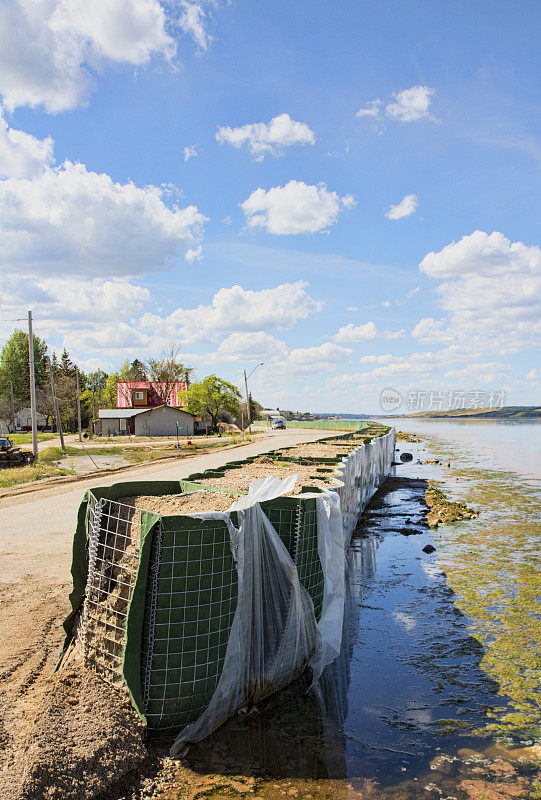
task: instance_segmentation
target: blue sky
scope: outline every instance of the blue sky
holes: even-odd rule
[[[38,332],[57,350],[65,346],[84,367],[112,370],[127,358],[154,356],[173,339],[200,378],[212,371],[237,383],[243,371],[263,362],[252,378],[253,394],[267,405],[317,411],[376,412],[382,389],[394,388],[406,403],[419,392],[453,394],[453,402],[479,403],[470,392],[505,392],[507,404],[538,404],[541,379],[537,354],[541,319],[539,42],[541,9],[538,2],[290,2],[114,0],[89,4],[78,0],[8,0],[0,14],[0,260],[2,299],[0,337],[7,338],[19,313],[32,307]]]

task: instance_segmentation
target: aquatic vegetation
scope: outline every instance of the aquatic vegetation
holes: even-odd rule
[[[500,736],[539,736],[541,732],[541,576],[538,566],[541,543],[541,495],[537,489],[514,473],[495,469],[478,468],[470,464],[451,471],[457,491],[464,500],[482,507],[482,517],[471,521],[467,526],[442,524],[437,531],[441,566],[445,570],[448,584],[455,592],[455,603],[471,620],[471,633],[484,647],[481,667],[499,684],[499,694],[508,701],[506,707],[488,711],[490,720],[484,730]],[[432,441],[430,450],[443,459],[450,458],[455,463],[460,463],[457,451],[447,443],[442,444]]]
[[[414,434],[405,432],[404,431],[396,430],[396,441],[403,441],[411,443],[416,443],[421,441],[420,437]]]
[[[461,502],[453,501],[449,501],[443,491],[437,487],[434,481],[430,481],[429,486],[425,494],[425,499],[430,510],[427,516],[427,522],[431,528],[437,528],[440,523],[450,523],[465,519],[471,519],[480,515],[478,512]]]

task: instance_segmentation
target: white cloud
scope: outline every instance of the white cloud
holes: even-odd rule
[[[332,338],[334,342],[358,342],[367,341],[375,338],[378,334],[377,327],[373,321],[368,322],[357,326],[351,323],[341,328]]]
[[[185,259],[191,263],[195,261],[198,261],[202,259],[202,246],[200,245],[197,247],[188,249],[185,254]]]
[[[161,189],[151,186],[140,188],[129,182],[125,184],[116,183],[107,175],[87,171],[85,166],[68,162],[59,167],[46,169],[34,179],[12,178],[0,181],[0,265],[32,274],[65,274],[77,272],[87,275],[128,275],[162,269],[188,245],[198,244],[206,218],[193,206],[169,209],[163,202]]]
[[[221,144],[227,143],[237,148],[247,145],[256,160],[262,160],[267,153],[276,156],[282,154],[285,147],[300,144],[315,144],[315,134],[307,124],[292,120],[289,114],[285,113],[275,117],[268,123],[260,123],[246,124],[237,128],[225,127],[219,127],[215,139]]]
[[[445,330],[446,324],[445,320],[436,320],[430,317],[420,319],[414,327],[411,335],[422,342],[433,343],[447,343],[453,339]]]
[[[53,163],[54,143],[51,137],[41,140],[25,132],[11,128],[4,118],[0,106],[0,178],[8,177],[23,178],[32,177],[38,174],[47,166]]]
[[[150,290],[125,281],[113,280],[88,279],[76,277],[52,277],[35,278],[31,281],[19,275],[4,275],[0,279],[0,296],[3,309],[16,309],[25,297],[42,324],[49,325],[50,321],[62,324],[67,321],[79,323],[96,322],[113,318],[125,320],[138,315],[150,300]]]
[[[393,356],[390,354],[384,354],[379,356],[373,355],[367,355],[360,358],[359,361],[361,363],[376,363],[383,364],[393,360]]]
[[[385,104],[380,98],[370,101],[356,113],[356,118],[367,118],[373,123],[379,122],[385,117],[404,122],[409,122],[427,119],[436,120],[429,112],[430,102],[435,90],[429,87],[417,85],[393,94],[394,100]],[[375,131],[381,133],[378,126],[373,126]]]
[[[0,11],[0,91],[9,110],[21,105],[44,106],[50,113],[73,108],[85,102],[93,85],[93,75],[109,62],[139,65],[147,64],[153,55],[159,55],[169,60],[176,54],[176,43],[166,31],[166,17],[164,9],[157,0],[37,0],[5,0]]]
[[[257,189],[240,205],[246,215],[249,229],[261,227],[270,233],[280,235],[288,234],[313,233],[326,230],[337,221],[338,215],[343,209],[352,207],[356,201],[351,195],[339,196],[335,191],[328,191],[325,184],[309,185],[301,181],[292,180],[284,186],[273,187],[267,191],[261,188]]]
[[[368,118],[376,118],[380,116],[382,105],[383,105],[381,99],[377,98],[376,99],[368,102],[365,107],[361,108],[356,113],[356,117],[359,118],[367,117]]]
[[[310,369],[319,369],[329,366],[333,367],[336,363],[347,361],[353,352],[352,348],[345,348],[327,341],[323,345],[305,348],[298,348],[294,349],[290,352],[285,366],[288,368],[299,369],[309,368]]]
[[[184,161],[188,161],[192,158],[199,156],[198,155],[197,145],[189,145],[184,147],[183,151],[184,157]]]
[[[418,204],[418,196],[414,194],[408,194],[396,205],[391,205],[385,214],[385,217],[391,220],[397,220],[414,214]]]
[[[487,233],[476,229],[472,234],[464,236],[460,241],[451,243],[438,252],[431,252],[421,261],[420,270],[431,277],[440,278],[457,278],[461,276],[478,276],[482,275],[492,277],[509,274],[533,274],[541,270],[541,248],[534,246],[528,246],[520,242],[511,243],[501,232]]]
[[[248,361],[265,359],[282,360],[287,357],[287,348],[283,341],[263,331],[246,333],[233,333],[222,341],[210,360],[216,362],[244,360]]]
[[[499,232],[488,233],[476,231],[458,242],[448,245],[438,252],[430,252],[420,264],[421,271],[433,278],[445,280],[438,286],[439,302],[448,315],[447,321],[422,320],[414,330],[413,335],[426,339],[430,336],[431,328],[440,341],[451,340],[475,346],[479,352],[497,347],[501,353],[515,352],[525,347],[538,346],[541,334],[541,248],[518,242],[513,243]]]
[[[464,385],[470,382],[470,385],[483,384],[494,384],[504,378],[506,378],[510,371],[510,366],[499,362],[479,362],[469,364],[465,367],[449,370],[444,373],[444,377],[457,381],[461,381],[460,385]]]
[[[213,40],[206,27],[207,20],[205,12],[199,3],[187,2],[184,0],[181,4],[183,12],[179,20],[179,24],[183,32],[191,36],[201,50],[206,51]]]
[[[194,342],[216,341],[220,334],[237,332],[286,329],[292,328],[300,320],[320,311],[323,305],[309,296],[306,290],[307,284],[301,280],[291,284],[282,284],[272,288],[259,291],[246,290],[237,285],[230,288],[222,288],[214,295],[211,305],[201,305],[192,309],[178,308],[165,318],[152,314],[145,314],[141,320],[142,327],[149,331],[160,329],[169,338],[181,338],[185,341]]]
[[[395,101],[387,105],[385,109],[387,116],[406,122],[415,121],[425,118],[430,118],[429,109],[431,97],[434,93],[434,89],[424,86],[417,85],[394,94]]]

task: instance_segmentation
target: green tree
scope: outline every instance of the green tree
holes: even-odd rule
[[[220,379],[213,374],[190,386],[188,392],[188,408],[190,412],[210,419],[212,428],[216,430],[221,414],[226,413],[234,417],[238,415],[240,406],[241,395],[237,387],[227,381]]]
[[[65,347],[59,361],[58,368],[60,374],[66,377],[70,377],[75,376],[76,372],[76,366],[70,357]]]
[[[6,342],[0,356],[0,396],[9,400],[10,394],[10,381],[12,382],[16,408],[29,407],[30,399],[29,354],[28,339],[28,333],[17,329]],[[46,360],[47,346],[46,342],[35,335],[33,341],[35,376],[36,384],[39,388],[44,385],[46,370]]]
[[[125,370],[127,374],[126,380],[133,381],[147,381],[147,368],[143,362],[136,358],[136,359],[132,361],[127,370]]]
[[[194,369],[189,367],[179,360],[179,347],[173,343],[167,349],[163,351],[159,359],[149,359],[146,367],[147,377],[153,390],[159,398],[161,403],[165,405],[170,405],[176,385],[180,381],[184,381],[189,385]]]

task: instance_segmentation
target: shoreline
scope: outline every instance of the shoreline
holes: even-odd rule
[[[245,770],[237,773],[233,765],[224,760],[225,771],[211,772],[200,768],[195,771],[186,764],[169,759],[164,752],[164,744],[157,739],[148,739],[144,744],[144,753],[135,745],[130,745],[135,756],[134,769],[140,772],[140,778],[121,788],[114,789],[111,783],[105,784],[108,794],[104,795],[113,800],[135,800],[139,798],[162,800],[184,797],[199,798],[237,797],[273,799],[281,796],[323,798],[364,798],[368,799],[399,797],[400,784],[389,789],[396,794],[387,794],[388,788],[356,783],[354,790],[341,780],[320,782],[255,777],[249,763],[245,763]],[[463,797],[480,800],[479,790],[490,792],[485,796],[499,800],[526,796],[527,788],[519,770],[521,760],[530,759],[534,754],[528,746],[523,745],[515,753],[497,748],[487,755],[482,752],[475,756],[471,755],[473,773],[461,776],[461,782],[473,782],[462,787]],[[429,464],[421,465],[426,478],[431,474],[442,480],[451,497],[460,497],[467,485],[456,476],[461,470],[452,466],[449,470],[440,465]],[[449,526],[444,524],[431,533],[436,547],[437,557],[444,556]],[[409,443],[418,446],[420,456],[425,453],[426,441],[412,442],[398,438],[399,451],[409,450]],[[431,455],[439,456],[439,461],[449,457],[453,446],[442,448],[440,453],[431,445]],[[473,520],[467,520],[457,526],[468,537]],[[498,774],[499,764],[508,763],[507,774]],[[513,784],[521,789],[521,794],[506,793]],[[415,542],[416,538],[409,533],[406,542]],[[280,705],[280,699],[277,695],[273,701]],[[481,522],[486,513],[481,507]],[[25,691],[32,693],[30,684]],[[411,791],[417,788],[412,782]],[[505,761],[507,751],[510,760]],[[24,796],[32,799],[32,793]],[[120,741],[117,748],[123,749]],[[403,473],[407,467],[401,467]]]

